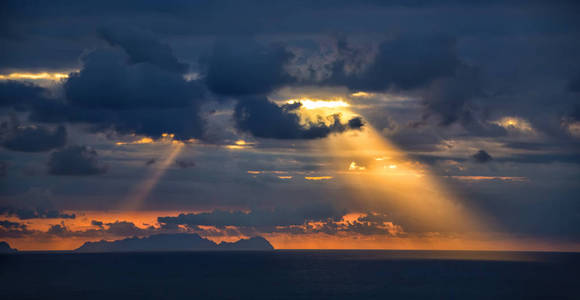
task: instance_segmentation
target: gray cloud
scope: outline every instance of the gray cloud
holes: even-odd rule
[[[489,155],[486,151],[482,150],[479,150],[478,152],[471,156],[473,160],[474,160],[478,163],[486,163],[492,160],[493,159],[491,155]]]
[[[56,219],[60,218],[65,219],[75,219],[77,215],[64,213],[58,210],[44,209],[39,208],[33,209],[20,208],[6,207],[0,207],[0,215],[15,216],[21,220],[36,219]]]
[[[323,138],[333,133],[339,133],[352,129],[359,130],[363,125],[362,120],[358,117],[352,118],[345,124],[341,122],[339,115],[327,116],[331,124],[327,124],[322,120],[302,125],[297,114],[293,112],[294,107],[280,106],[263,97],[254,97],[241,99],[236,106],[234,114],[234,119],[238,128],[243,131],[248,132],[257,137],[281,139],[310,139]]]
[[[10,150],[28,152],[43,152],[62,147],[66,144],[67,136],[66,128],[63,126],[59,126],[53,130],[47,127],[40,125],[27,125],[29,126],[20,125],[16,122],[12,123],[3,122],[5,123],[0,124],[0,139],[2,146]]]
[[[69,146],[63,149],[53,152],[50,157],[48,164],[50,174],[55,175],[94,175],[104,173],[106,169],[98,160],[98,156],[96,151],[86,146]]]
[[[174,163],[178,164],[176,165],[183,169],[187,168],[191,168],[196,166],[196,165],[194,161],[184,160],[176,160],[176,162]]]
[[[265,94],[284,84],[290,83],[292,79],[288,73],[284,70],[284,66],[291,60],[292,54],[281,45],[262,46],[251,40],[235,40],[233,41],[221,41],[217,42],[208,57],[204,58],[201,62],[204,68],[204,80],[211,91],[217,94],[229,96],[240,96],[260,94]]]
[[[101,37],[113,46],[120,46],[128,54],[131,64],[148,63],[172,72],[185,73],[189,67],[186,64],[182,63],[174,56],[173,51],[169,45],[161,42],[151,34],[134,29],[126,28],[102,28],[98,31]]]

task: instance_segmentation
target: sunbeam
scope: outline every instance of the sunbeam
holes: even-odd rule
[[[133,210],[137,210],[141,208],[144,202],[154,188],[165,173],[171,164],[175,162],[175,160],[184,148],[184,144],[180,142],[170,143],[167,150],[165,153],[165,158],[161,161],[147,178],[132,189],[125,200],[122,203],[121,209],[129,211]]]
[[[403,229],[405,235],[426,234],[444,236],[469,234],[472,239],[476,235],[482,238],[490,229],[478,214],[468,210],[451,191],[430,172],[428,167],[412,159],[377,132],[369,123],[363,130],[333,135],[323,141],[323,153],[327,153],[332,163],[326,166],[325,172],[329,174],[337,174],[335,179],[346,188],[353,203],[351,209],[388,215],[396,225],[404,224]],[[340,113],[345,119],[356,115],[348,105],[326,105],[319,103],[310,107],[302,106],[299,112],[303,119],[314,118],[318,115],[326,115]]]

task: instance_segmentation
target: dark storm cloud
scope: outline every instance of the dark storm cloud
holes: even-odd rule
[[[5,81],[0,81],[0,107],[13,107],[19,109],[24,109],[29,108],[33,104],[44,99],[43,94],[46,92],[44,88],[25,82],[7,80]]]
[[[96,151],[86,146],[69,146],[63,149],[55,151],[51,155],[48,163],[49,173],[55,175],[94,175],[104,173],[106,169],[98,160],[98,156]]]
[[[178,61],[169,45],[163,43],[159,41],[151,34],[133,29],[121,28],[103,28],[99,30],[100,36],[113,46],[121,46],[128,55],[132,64],[141,63],[149,63],[169,71],[180,73],[184,73],[188,67],[187,65]]]
[[[166,55],[160,55],[156,52],[140,54],[139,59],[131,58],[118,49],[102,49],[94,51],[83,57],[83,68],[77,73],[72,73],[64,83],[65,101],[35,101],[32,106],[31,120],[43,122],[58,122],[89,123],[95,131],[112,129],[122,134],[140,134],[156,138],[161,137],[163,133],[175,133],[175,139],[184,140],[201,137],[203,133],[203,122],[200,115],[199,108],[204,89],[196,82],[186,81],[181,74],[175,70],[166,70],[167,58],[168,53],[160,51]],[[122,39],[125,35],[116,36],[116,42],[121,44]],[[40,93],[27,87],[32,96]],[[123,45],[129,48],[135,45]],[[146,41],[155,44],[151,39]]]
[[[470,106],[470,102],[474,97],[482,95],[482,89],[480,84],[479,73],[476,68],[465,66],[460,66],[455,71],[454,76],[442,78],[435,81],[427,88],[422,91],[424,104],[427,109],[427,115],[434,114],[440,118],[440,125],[449,125],[457,121],[460,121],[468,126],[477,121],[473,119],[474,117],[473,107]]]
[[[34,152],[40,152],[47,151],[64,146],[66,144],[67,136],[66,128],[64,126],[60,126],[52,130],[49,128],[41,125],[29,126],[18,125],[16,122],[10,123],[5,122],[0,125],[0,141],[3,147],[13,151]]]
[[[275,45],[263,46],[252,40],[237,40],[225,42],[221,41],[216,43],[210,55],[202,60],[201,63],[205,68],[204,80],[211,91],[217,94],[231,96],[239,96],[269,93],[276,88],[291,82],[292,79],[288,73],[284,70],[284,66],[291,60],[292,54],[281,45]]]
[[[352,118],[345,124],[341,122],[339,114],[326,117],[330,124],[326,124],[323,119],[316,122],[309,122],[305,125],[302,125],[298,115],[292,111],[293,107],[280,106],[270,101],[265,97],[251,97],[249,98],[242,98],[235,107],[234,118],[237,126],[240,130],[248,132],[257,137],[265,138],[286,139],[313,139],[326,137],[332,133],[338,133],[353,129],[359,129],[363,126],[362,121],[359,117]]]
[[[493,159],[491,155],[490,155],[484,150],[479,150],[478,152],[471,156],[472,159],[478,163],[486,163],[492,160]]]
[[[142,108],[171,108],[188,106],[196,98],[201,96],[200,88],[196,84],[185,81],[180,74],[164,70],[153,64],[147,62],[129,63],[123,53],[113,50],[96,50],[83,58],[83,69],[78,73],[72,73],[64,85],[67,99],[71,105],[90,108],[99,108],[115,110]]]
[[[50,210],[37,208],[37,209],[14,208],[12,207],[0,207],[0,215],[15,216],[21,220],[34,219],[56,219],[60,218],[65,219],[75,219],[77,215],[64,213],[58,210]]]
[[[354,59],[353,54],[357,56],[358,52],[351,50],[345,41],[338,41],[338,50],[341,57],[333,67],[333,73],[326,83],[346,86],[353,90],[374,91],[384,91],[390,88],[394,88],[406,90],[423,86],[438,78],[454,76],[457,68],[460,64],[455,47],[455,40],[443,37],[403,37],[384,42],[380,45],[377,53],[372,63],[359,72],[355,71],[349,72],[347,66],[349,59]]]
[[[55,103],[45,105],[37,106],[30,116],[31,120],[42,122],[66,122],[88,124],[93,131],[101,131],[114,130],[121,134],[135,134],[148,136],[154,138],[160,138],[165,133],[171,133],[175,134],[175,139],[180,140],[187,140],[193,138],[201,137],[203,133],[203,121],[199,116],[199,109],[194,106],[189,106],[182,108],[161,109],[149,108],[143,108],[127,110],[92,109],[83,108]]]
[[[479,70],[475,67],[470,66],[460,59],[457,48],[457,39],[452,37],[421,35],[415,36],[409,35],[400,37],[380,43],[377,52],[371,62],[358,67],[350,61],[362,55],[368,55],[354,49],[345,40],[337,40],[338,58],[331,69],[332,75],[321,83],[334,85],[345,86],[354,91],[386,91],[390,90],[409,91],[419,91],[426,111],[424,118],[433,115],[439,117],[441,125],[449,125],[459,120],[468,124],[474,122],[469,101],[483,94]]]

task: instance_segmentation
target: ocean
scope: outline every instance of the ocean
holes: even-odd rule
[[[0,299],[265,299],[580,299],[580,253],[518,252],[426,251],[279,251],[248,252],[237,251],[209,252],[102,253],[21,253],[0,255]]]

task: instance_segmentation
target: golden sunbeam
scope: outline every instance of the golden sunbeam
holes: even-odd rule
[[[135,210],[140,209],[145,200],[172,163],[173,163],[183,149],[185,144],[178,142],[176,143],[171,143],[164,160],[159,163],[159,164],[149,177],[135,187],[130,193],[127,198],[122,204],[122,210]]]
[[[403,225],[402,231],[410,237],[423,235],[450,236],[470,236],[470,240],[477,238],[485,239],[485,234],[489,229],[481,217],[470,211],[434,176],[430,172],[426,166],[412,159],[388,141],[367,123],[364,129],[330,136],[324,142],[324,152],[328,154],[332,161],[323,171],[327,174],[335,174],[334,179],[345,187],[355,209],[385,214],[392,218],[394,225]],[[318,115],[341,114],[344,119],[358,115],[351,110],[349,105],[334,105],[332,100],[326,106],[323,102],[309,108],[303,105],[299,112],[302,119],[314,118]],[[469,248],[467,245],[460,246],[461,239],[455,242],[454,248]],[[406,245],[407,248],[426,248],[422,245]],[[420,240],[418,238],[408,239],[406,243]],[[397,247],[392,245],[383,245],[387,248]],[[388,240],[383,239],[387,244]]]
[[[480,231],[481,227],[475,216],[464,208],[455,198],[429,171],[425,166],[412,160],[385,139],[368,125],[363,131],[352,134],[331,136],[327,141],[327,149],[334,160],[333,168],[341,175],[337,180],[342,180],[344,184],[352,193],[352,197],[370,209],[393,215],[394,219],[400,219],[411,223],[420,232],[430,231],[435,232],[465,232]]]

